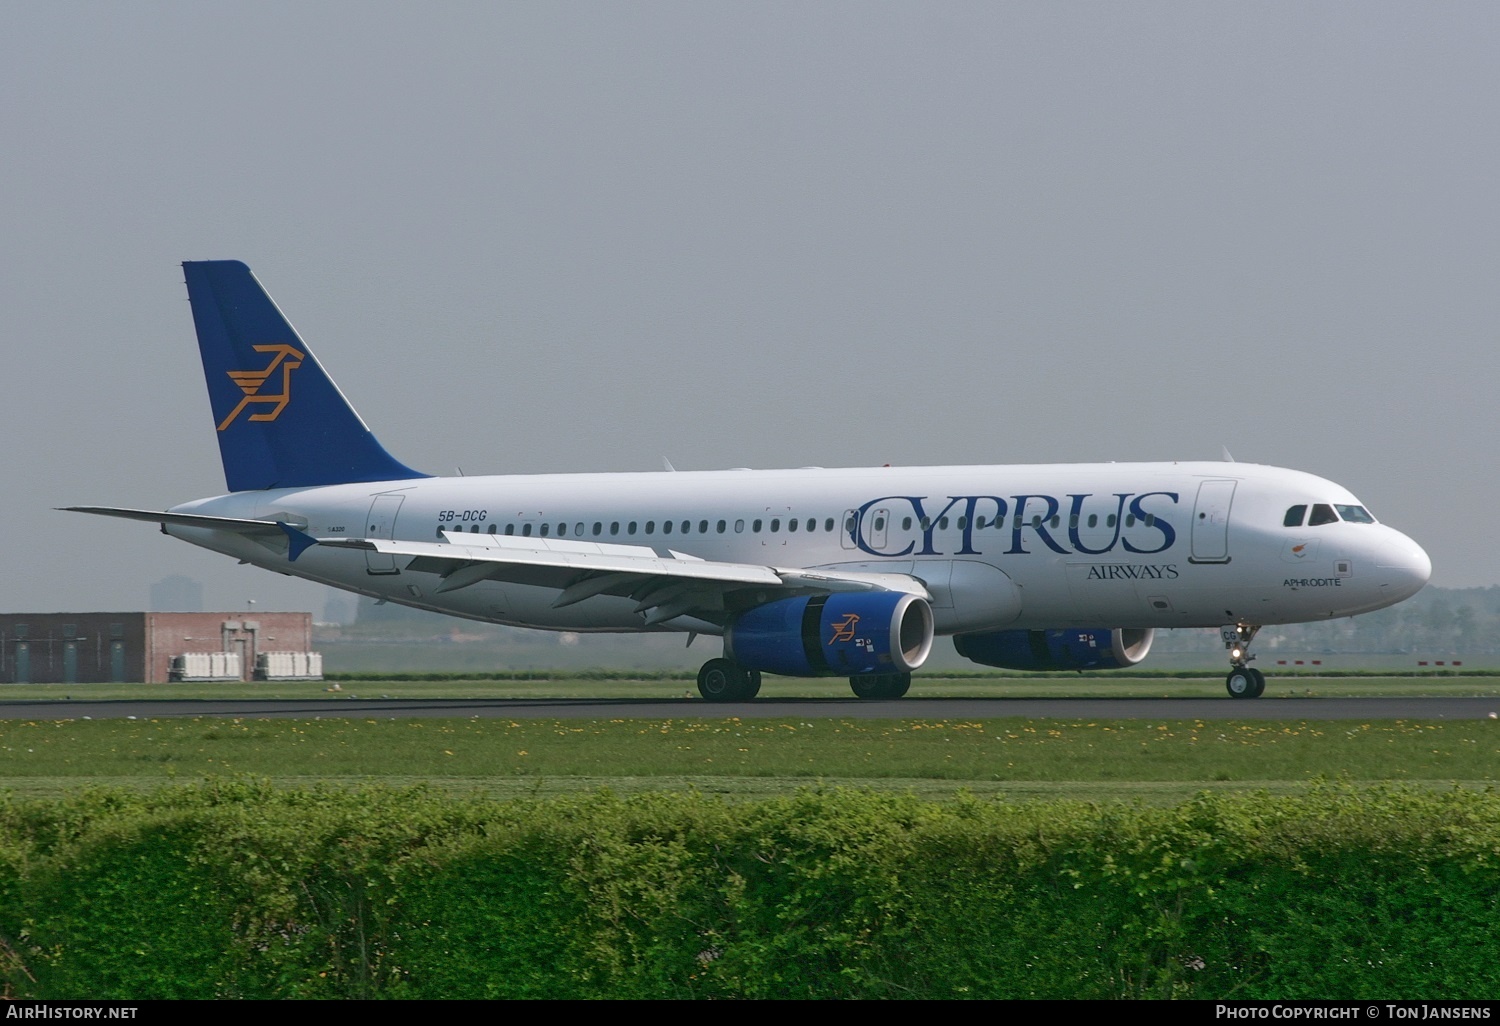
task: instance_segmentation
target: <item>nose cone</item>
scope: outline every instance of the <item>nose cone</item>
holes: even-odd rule
[[[1432,569],[1430,558],[1420,546],[1405,535],[1389,529],[1387,537],[1383,539],[1374,561],[1382,588],[1390,603],[1398,602],[1414,595],[1429,581]]]

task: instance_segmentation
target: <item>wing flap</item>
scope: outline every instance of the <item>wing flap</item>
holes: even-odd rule
[[[748,589],[773,589],[787,594],[808,592],[895,591],[930,599],[924,584],[909,575],[858,571],[814,570],[706,560],[670,549],[564,539],[444,532],[440,542],[425,542],[377,539],[319,539],[326,546],[365,549],[409,559],[405,569],[440,576],[439,593],[459,590],[488,579],[557,588],[556,609],[604,595],[633,598],[647,626],[684,616],[719,619],[729,607],[725,596]]]

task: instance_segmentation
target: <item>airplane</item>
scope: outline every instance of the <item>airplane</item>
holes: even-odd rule
[[[194,260],[183,266],[228,492],[161,510],[79,506],[67,510],[158,523],[163,533],[251,564],[388,601],[486,622],[570,632],[675,632],[721,638],[723,654],[702,664],[697,689],[711,703],[754,699],[764,674],[846,677],[859,699],[902,698],[940,635],[952,636],[959,655],[984,666],[1030,671],[1120,669],[1145,659],[1158,628],[1218,628],[1230,663],[1225,690],[1238,700],[1259,697],[1267,684],[1249,649],[1260,627],[1350,616],[1392,605],[1418,592],[1430,577],[1431,561],[1417,542],[1376,520],[1349,490],[1309,473],[1233,461],[905,467],[436,477],[411,469],[387,453],[244,263]]]

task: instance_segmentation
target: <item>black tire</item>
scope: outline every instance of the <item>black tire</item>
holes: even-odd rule
[[[1253,694],[1249,697],[1257,698],[1261,697],[1265,691],[1266,683],[1266,678],[1263,672],[1253,668],[1248,668],[1248,671],[1253,675],[1255,683]]]
[[[751,677],[745,670],[732,660],[719,658],[710,660],[703,665],[698,674],[698,688],[704,700],[717,703],[746,700],[754,695],[751,686]]]
[[[1226,678],[1225,685],[1230,697],[1237,699],[1249,699],[1257,697],[1259,693],[1256,689],[1256,676],[1258,672],[1246,667],[1236,667],[1230,671]]]
[[[745,699],[752,699],[756,697],[760,691],[762,682],[761,671],[755,670],[749,670],[747,673],[747,686],[745,694]]]
[[[902,698],[910,688],[911,677],[909,673],[896,674],[867,675],[855,676],[849,678],[852,691],[858,698],[868,700],[888,700]]]

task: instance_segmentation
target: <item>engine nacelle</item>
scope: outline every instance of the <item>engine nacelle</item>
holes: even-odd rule
[[[955,648],[961,656],[981,664],[1010,669],[1035,671],[1113,669],[1135,665],[1145,658],[1149,651],[1154,637],[1153,629],[1067,628],[1039,630],[1015,630],[962,634],[954,636]]]
[[[928,603],[917,596],[891,592],[856,592],[783,599],[750,609],[737,617],[725,632],[725,655],[746,668],[793,676],[846,676],[905,673],[919,668],[930,653],[934,635],[934,619]]]

